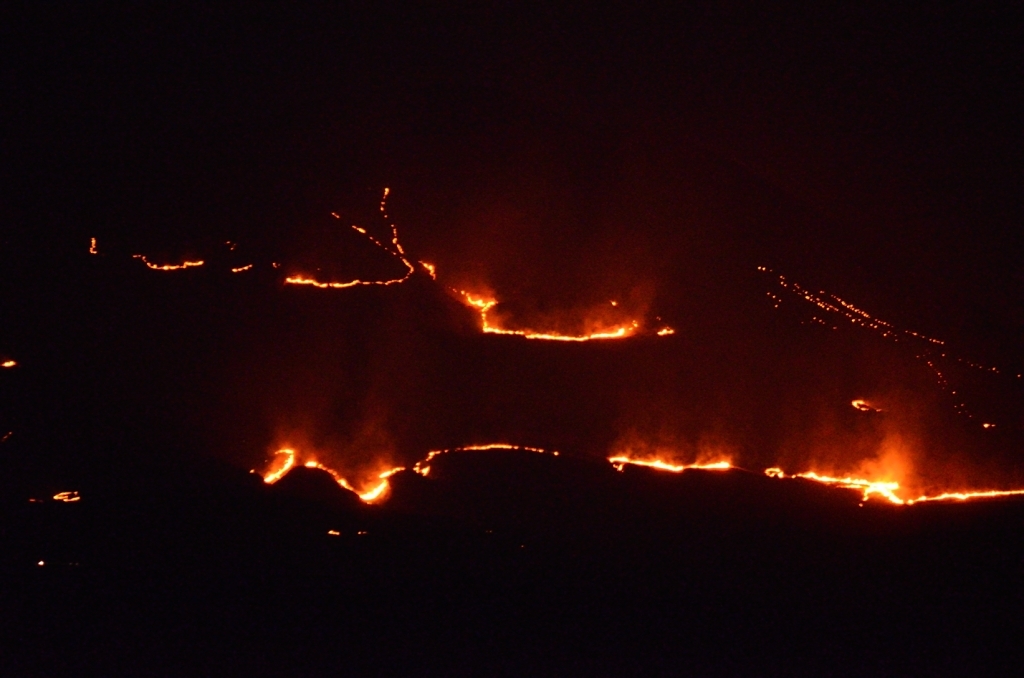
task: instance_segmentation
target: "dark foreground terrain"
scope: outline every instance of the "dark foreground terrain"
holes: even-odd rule
[[[75,503],[17,501],[12,487],[4,499],[0,596],[3,675],[85,675],[972,675],[1013,673],[1019,653],[1024,564],[1024,503],[1007,501],[905,508],[859,502],[857,494],[796,481],[777,481],[739,471],[668,474],[628,468],[623,474],[592,461],[495,452],[453,454],[435,461],[430,479],[406,473],[395,477],[391,499],[379,507],[362,505],[320,471],[300,469],[271,488],[254,475],[211,466],[121,469],[117,485],[97,483]]]

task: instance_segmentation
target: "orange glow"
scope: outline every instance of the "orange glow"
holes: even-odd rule
[[[922,496],[916,499],[909,500],[905,503],[910,504],[931,501],[965,501],[978,498],[989,498],[1011,496],[1024,496],[1024,490],[988,490],[986,491],[948,492],[932,496]]]
[[[13,360],[7,360],[2,363],[0,363],[0,367],[7,368],[12,368],[16,366],[17,362]]]
[[[675,330],[669,327],[665,327],[657,331],[657,336],[666,336],[670,335],[675,334]]]
[[[851,405],[856,409],[865,412],[881,412],[882,410],[873,407],[865,401],[860,399],[851,401]]]
[[[536,447],[515,445],[503,443],[472,445],[448,449],[434,450],[429,452],[425,458],[415,463],[412,469],[415,472],[423,476],[427,476],[430,471],[429,462],[438,456],[453,452],[502,450],[513,451],[526,451],[541,454],[550,454],[553,456],[559,456],[559,452],[555,450],[548,450]]]
[[[498,304],[498,300],[479,297],[463,290],[453,290],[463,297],[468,305],[478,310],[481,318],[481,326],[484,333],[519,336],[529,339],[572,342],[583,342],[592,340],[615,339],[631,336],[637,332],[639,325],[635,320],[630,323],[605,330],[582,335],[569,335],[547,332],[540,332],[529,330],[509,330],[491,324],[488,318],[488,312]]]
[[[436,271],[436,266],[427,262],[419,261],[419,262],[424,268],[428,273],[433,280],[437,280]]]
[[[986,490],[945,492],[934,495],[922,495],[915,499],[903,499],[895,493],[900,487],[898,482],[880,482],[851,477],[839,478],[821,475],[812,472],[793,474],[786,474],[779,468],[770,468],[765,470],[765,474],[774,478],[801,478],[835,486],[862,491],[862,500],[868,500],[873,494],[884,498],[893,504],[904,505],[934,501],[967,501],[973,499],[1015,496],[1024,496],[1024,489],[1012,490]]]
[[[90,244],[89,253],[94,255],[98,254],[97,245],[97,239],[94,237],[90,239]]]
[[[822,475],[812,472],[793,474],[786,474],[779,468],[773,467],[765,470],[765,474],[770,477],[782,479],[787,478],[801,478],[848,489],[853,489],[861,491],[863,500],[868,500],[873,495],[878,495],[895,504],[905,504],[904,500],[895,494],[899,487],[899,482],[882,482],[850,477],[841,478]]]
[[[247,271],[253,268],[253,263],[248,265],[236,268],[232,268],[231,271],[233,273],[238,273],[242,272]]]
[[[136,254],[132,257],[140,260],[149,268],[153,270],[168,271],[182,270],[192,267],[202,266],[205,262],[201,260],[197,261],[185,261],[180,264],[174,265],[160,265],[152,263],[143,255]]]
[[[264,482],[268,484],[273,484],[285,475],[296,465],[296,452],[291,449],[281,449],[276,452],[270,467],[263,476]]]
[[[78,502],[81,498],[77,491],[63,491],[65,492],[60,492],[53,496],[53,500],[67,503]]]
[[[388,477],[404,469],[404,467],[397,467],[380,473],[376,476],[380,481],[368,490],[360,491],[356,489],[343,477],[335,470],[315,460],[311,459],[302,463],[305,468],[315,468],[328,473],[342,487],[357,494],[363,502],[371,503],[383,497],[389,488]],[[290,448],[284,448],[276,452],[270,465],[263,475],[264,483],[271,484],[277,482],[296,466],[298,462],[298,452]]]
[[[730,461],[724,460],[707,463],[697,463],[676,465],[657,459],[636,459],[623,455],[609,457],[608,461],[619,471],[622,471],[627,464],[652,468],[675,473],[680,473],[688,469],[711,470],[727,470],[734,468]]]
[[[371,280],[365,281],[357,279],[346,282],[322,282],[302,274],[289,276],[285,280],[286,284],[308,285],[323,289],[343,289],[367,285],[391,285],[403,283],[415,272],[415,266],[406,258],[404,249],[400,242],[396,226],[391,224],[393,250],[370,234],[363,228],[353,224],[351,228],[365,237],[371,242],[402,262],[406,268],[406,272],[402,277],[385,280]],[[385,210],[389,189],[385,187],[381,207],[381,211],[384,217],[387,218]],[[423,264],[431,277],[435,277],[435,270],[432,265]],[[340,219],[339,215],[332,213],[334,217]]]

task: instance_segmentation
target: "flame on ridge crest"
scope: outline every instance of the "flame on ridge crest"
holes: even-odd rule
[[[204,260],[191,261],[187,260],[179,264],[158,265],[151,262],[142,254],[136,254],[132,257],[140,260],[149,268],[153,270],[170,271],[183,270],[192,267],[203,266]]]

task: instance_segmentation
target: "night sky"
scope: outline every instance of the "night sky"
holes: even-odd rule
[[[857,518],[858,492],[763,486],[765,468],[897,477],[909,493],[1024,488],[1024,279],[1021,272],[1024,181],[1024,24],[1006,6],[869,3],[788,7],[724,3],[672,7],[520,6],[515,3],[451,4],[427,9],[369,3],[139,5],[68,3],[0,11],[0,362],[0,421],[4,531],[14,545],[3,565],[16,578],[48,548],[70,564],[137,552],[105,525],[171,525],[176,545],[138,548],[180,554],[190,573],[223,506],[208,497],[222,493],[252,507],[251,522],[293,540],[277,548],[253,526],[226,549],[215,581],[263,582],[297,566],[284,552],[310,554],[310,581],[336,584],[335,565],[356,579],[378,571],[378,559],[406,563],[425,515],[445,546],[422,547],[439,573],[448,548],[467,573],[494,567],[493,622],[507,615],[553,626],[588,617],[577,603],[512,614],[509,600],[540,600],[535,581],[647,568],[663,583],[682,570],[722,572],[718,592],[749,576],[741,554],[754,543],[767,569],[792,556],[827,583],[918,582],[929,594],[899,599],[907,618],[940,606],[965,571],[990,571],[1012,582],[1024,560],[985,545],[1020,541],[1021,503],[1008,500],[890,520],[872,498],[870,519]],[[453,455],[426,480],[408,472],[394,478],[391,506],[366,507],[311,470],[266,487],[258,478],[280,447],[297,448],[365,489],[380,470],[412,465],[428,451],[503,442],[560,451],[559,462],[506,452]],[[108,584],[127,600],[164,568],[142,558],[130,585],[96,564],[90,583],[33,581],[48,601],[67,588],[84,611]],[[505,328],[575,335],[637,320],[637,336],[577,343],[491,335],[459,289],[499,301],[488,317]],[[679,463],[725,459],[744,470],[690,480],[635,468],[616,475],[605,459],[620,452]],[[355,533],[387,532],[389,546],[324,554],[290,531],[329,527],[336,517]],[[758,651],[733,662],[704,655],[696,664],[634,644],[630,656],[662,657],[650,667],[765,676]],[[611,602],[595,619],[657,619],[667,637],[690,628],[654,593],[636,607]],[[555,550],[530,565],[453,536],[497,526],[513,549],[535,537]],[[88,526],[76,542],[62,514],[27,514],[27,499],[80,490]],[[935,554],[954,523],[960,544],[984,555],[915,579],[911,553]],[[849,544],[821,556],[811,535],[882,536],[869,567],[838,565]],[[335,290],[285,284],[290,275],[332,281],[396,279],[405,275],[404,257],[416,271],[400,284]],[[403,598],[403,631],[374,622],[384,636],[445,621]],[[490,660],[440,673],[532,673],[497,650]],[[864,660],[857,633],[842,649],[882,676],[899,639]],[[659,544],[681,537],[719,555],[679,561]],[[768,548],[743,520],[753,514],[793,542]],[[262,610],[267,630],[307,608],[291,600]],[[754,637],[770,624],[723,612],[717,623]],[[720,551],[709,530],[678,527],[697,512],[731,535]],[[125,676],[170,646],[137,641]],[[12,675],[46,675],[68,664],[15,660]],[[935,635],[905,631],[912,655],[942,646]],[[157,263],[205,262],[186,271],[150,271],[136,255]],[[79,631],[46,631],[9,619],[35,642]],[[989,589],[956,599],[1019,601],[1020,585],[1002,598]],[[814,603],[801,630],[837,617]],[[447,582],[435,593],[469,602],[476,594]],[[154,629],[185,627],[197,604]],[[457,637],[477,658],[491,642]],[[184,575],[171,589],[201,600]],[[335,632],[353,624],[319,609]],[[967,619],[982,619],[981,604],[961,603]],[[375,585],[415,578],[391,569]],[[604,556],[640,534],[628,555]],[[915,547],[900,552],[897,536],[912,533]],[[561,674],[580,664],[556,653]],[[62,644],[72,658],[87,641]],[[789,668],[821,675],[815,662]],[[97,628],[122,629],[115,614]]]

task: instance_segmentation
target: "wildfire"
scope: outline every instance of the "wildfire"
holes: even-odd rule
[[[468,305],[474,308],[479,312],[481,319],[481,326],[484,333],[519,336],[529,339],[572,342],[581,342],[606,339],[616,339],[631,336],[636,333],[639,327],[639,322],[635,321],[602,331],[579,335],[569,335],[547,332],[538,332],[530,330],[515,330],[505,329],[492,324],[488,318],[488,312],[498,304],[498,300],[479,297],[463,290],[453,290],[463,298]]]
[[[804,301],[813,305],[823,312],[822,316],[836,319],[836,323],[828,322],[818,317],[813,317],[812,322],[838,330],[844,319],[854,326],[874,332],[878,336],[891,342],[912,344],[915,348],[915,359],[922,361],[935,376],[937,386],[956,398],[953,406],[956,413],[971,419],[975,418],[960,395],[954,390],[940,361],[953,361],[967,367],[992,375],[1003,374],[997,367],[985,365],[961,356],[956,356],[947,348],[945,341],[908,329],[899,329],[894,324],[872,316],[868,312],[837,296],[822,290],[816,293],[809,290],[764,266],[758,266],[757,271],[776,275],[776,281],[781,288],[790,292]],[[778,309],[783,299],[769,291],[768,296],[772,299],[774,308]],[[981,424],[985,429],[993,426]]]
[[[250,270],[253,268],[253,264],[249,264],[244,266],[236,268],[231,268],[231,273],[238,273]]]
[[[1024,495],[1024,490],[990,490],[986,491],[948,492],[932,496],[922,496],[916,499],[908,500],[906,504],[911,504],[930,501],[965,501],[977,498],[987,498]]]
[[[205,262],[201,260],[195,261],[191,261],[187,260],[179,264],[158,265],[151,262],[143,255],[140,254],[136,254],[132,257],[142,261],[149,269],[164,271],[170,271],[183,270],[192,267],[202,266]]]
[[[429,452],[425,458],[415,463],[412,470],[420,475],[427,476],[430,471],[429,462],[438,456],[453,452],[482,451],[502,450],[515,451],[526,451],[541,454],[550,454],[558,457],[560,453],[556,450],[548,450],[536,447],[503,443],[492,443],[488,444],[472,445],[448,449],[434,450]]]
[[[419,261],[419,262],[424,268],[428,273],[433,280],[437,280],[436,271],[436,266],[427,262]]]
[[[385,280],[361,280],[357,279],[346,282],[322,282],[310,277],[302,275],[295,275],[285,278],[285,284],[309,285],[322,289],[343,289],[367,285],[391,285],[403,283],[415,272],[415,268],[406,256],[405,251],[400,242],[396,225],[391,223],[392,238],[391,243],[392,247],[388,247],[362,227],[353,224],[351,228],[388,253],[399,260],[406,268],[405,274],[401,277]],[[386,220],[386,200],[390,190],[385,187],[380,210]],[[432,278],[436,279],[435,268],[431,265],[422,263]],[[337,213],[331,213],[337,219],[341,219]]]
[[[282,449],[275,452],[274,460],[268,470],[263,477],[265,483],[272,484],[278,481],[292,469],[296,464],[296,454],[295,450],[289,449]]]
[[[90,238],[90,242],[89,253],[94,255],[98,254],[97,245],[97,239],[94,237]]]
[[[867,412],[881,412],[882,410],[873,407],[865,401],[860,399],[851,401],[851,406],[860,411]]]
[[[670,335],[675,334],[675,330],[670,327],[666,327],[657,331],[657,336],[666,336]]]
[[[7,360],[1,363],[0,362],[0,367],[7,368],[12,368],[16,366],[17,366],[17,362],[13,360]]]
[[[779,468],[773,467],[765,470],[765,474],[774,478],[801,478],[848,489],[853,489],[861,491],[863,500],[867,500],[873,495],[878,495],[895,504],[905,504],[904,500],[895,494],[895,490],[899,490],[899,483],[894,481],[890,482],[882,482],[850,477],[840,478],[821,475],[814,472],[809,472],[793,474],[786,474]]]
[[[58,493],[53,496],[53,500],[67,503],[78,502],[81,498],[77,491],[64,491]]]
[[[666,462],[659,459],[634,459],[625,455],[617,455],[607,459],[618,471],[622,471],[626,465],[633,465],[647,467],[674,473],[680,473],[688,469],[711,470],[728,470],[734,468],[730,461],[726,460],[704,463],[683,464],[679,465]]]
[[[335,470],[313,459],[303,462],[304,467],[317,469],[327,472],[342,487],[357,494],[363,502],[372,503],[383,496],[389,487],[387,478],[399,471],[404,470],[404,467],[397,467],[380,473],[377,477],[380,481],[367,491],[356,490],[350,483]],[[268,484],[275,484],[298,464],[298,452],[288,447],[275,452],[273,461],[263,475],[264,482]]]

